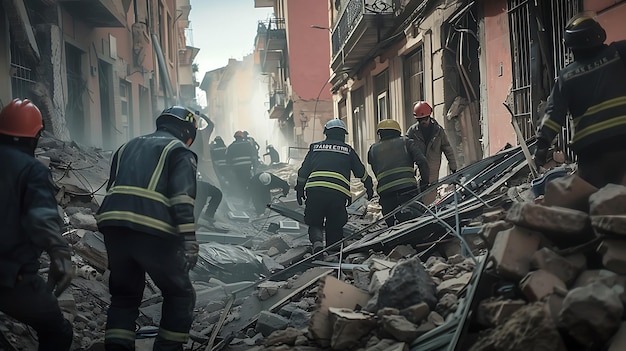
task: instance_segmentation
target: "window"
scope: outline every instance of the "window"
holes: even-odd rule
[[[172,18],[170,14],[168,12],[167,17],[167,39],[168,57],[170,62],[174,62],[174,53],[175,49],[174,44],[174,36],[173,31],[174,33],[175,29],[172,22]]]
[[[376,99],[376,109],[375,113],[376,123],[377,123],[384,119],[387,119],[390,114],[388,100],[388,92],[389,86],[388,71],[386,70],[379,74],[374,77],[374,94],[377,98]]]
[[[424,100],[424,72],[423,49],[420,45],[418,49],[405,57],[404,66],[405,103],[405,125],[409,126],[415,123],[412,112],[414,104],[419,101]]]
[[[362,87],[351,92],[352,102],[353,129],[352,131],[354,136],[353,138],[355,151],[361,156],[367,151],[365,142],[367,131],[364,88]]]
[[[132,99],[131,84],[123,80],[120,80],[119,91],[121,106],[120,114],[122,130],[124,134],[125,140],[129,140],[132,136],[133,131],[132,128],[132,108],[131,103]]]

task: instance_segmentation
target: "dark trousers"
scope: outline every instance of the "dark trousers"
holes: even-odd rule
[[[396,209],[399,206],[412,199],[416,195],[418,194],[419,190],[415,188],[413,192],[412,189],[401,189],[403,190],[396,191],[380,194],[379,203],[382,208],[382,212],[383,216],[384,216]],[[395,225],[396,220],[400,223],[408,220],[413,217],[407,212],[399,212],[394,215],[389,217],[384,220],[389,228]]]
[[[194,212],[194,216],[197,221],[202,214],[204,218],[214,218],[216,212],[222,200],[222,193],[220,189],[207,182],[203,181],[198,181],[197,186],[197,191],[195,201]],[[204,215],[202,213],[204,208]]]
[[[232,170],[234,179],[233,183],[235,189],[234,190],[238,193],[241,198],[247,199],[246,192],[249,183],[252,176],[252,172],[251,165],[244,165],[242,166],[232,166]]]
[[[182,242],[176,238],[166,239],[125,228],[109,227],[100,229],[104,234],[110,272],[109,285],[111,296],[111,305],[108,310],[105,337],[105,346],[107,350],[134,350],[135,330],[135,322],[139,314],[139,310],[145,286],[145,273],[148,273],[162,293],[163,299],[159,333],[154,344],[154,350],[170,350],[183,351],[182,345],[187,341],[193,317],[192,313],[195,303],[195,293],[188,274],[184,269],[184,258]]]
[[[73,331],[71,323],[63,317],[56,298],[48,288],[44,280],[36,274],[26,274],[21,277],[13,288],[0,288],[0,311],[31,327],[36,331],[39,343],[38,351],[59,351],[70,350],[73,336]]]
[[[617,184],[626,185],[626,150],[614,150],[616,151],[589,152],[578,155],[578,166],[577,175],[597,188],[601,188],[610,183]]]
[[[325,228],[326,236],[326,247],[327,247],[343,239],[343,227],[347,222],[346,199],[345,195],[339,193],[323,191],[307,190],[306,195],[306,205],[304,213],[305,224],[311,227]],[[319,241],[323,238],[310,238],[311,242]]]

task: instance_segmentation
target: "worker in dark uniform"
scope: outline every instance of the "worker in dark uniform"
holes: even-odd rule
[[[626,43],[624,40],[605,45],[606,32],[590,13],[582,13],[571,19],[566,26],[564,36],[566,46],[572,50],[575,60],[560,71],[547,102],[545,112],[539,131],[539,136],[534,157],[537,166],[546,164],[548,149],[567,119],[567,112],[571,114],[575,131],[570,146],[578,157],[578,168],[577,173],[582,179],[599,188],[609,183],[626,185]]]
[[[209,228],[213,228],[215,225],[215,215],[223,197],[222,191],[203,178],[199,171],[198,173],[197,178],[197,189],[194,210],[194,216],[198,225]]]
[[[323,131],[327,138],[323,141],[312,143],[298,172],[296,188],[298,204],[302,205],[302,200],[306,200],[305,214],[305,222],[309,227],[308,234],[312,245],[313,254],[323,250],[324,228],[326,233],[326,247],[330,246],[343,239],[343,227],[347,222],[347,215],[346,206],[352,203],[352,197],[350,189],[350,172],[362,181],[365,187],[368,200],[373,196],[373,182],[360,159],[352,147],[345,143],[345,138],[347,131],[344,123],[338,119],[333,119],[326,123]]]
[[[249,141],[245,139],[243,131],[237,131],[234,135],[235,140],[228,146],[226,154],[227,162],[233,174],[234,186],[233,188],[238,191],[241,197],[245,196],[244,192],[253,173],[253,167],[255,156],[257,153],[255,149]]]
[[[378,181],[376,190],[380,197],[379,202],[382,208],[382,214],[386,215],[418,194],[419,190],[425,190],[428,186],[429,168],[425,157],[422,151],[412,139],[401,135],[400,125],[394,120],[388,119],[380,122],[377,127],[377,133],[381,140],[372,145],[368,152],[368,161]],[[402,213],[398,213],[386,219],[388,227],[394,226],[396,220],[400,222],[406,221],[413,216]],[[420,172],[420,185],[419,189],[415,175],[414,165],[417,165]]]
[[[270,164],[276,164],[280,163],[280,156],[276,149],[272,146],[274,145],[268,145],[266,146],[266,150],[267,152],[262,156],[264,157],[269,155],[270,157]]]
[[[414,140],[425,156],[428,163],[429,169],[428,183],[433,184],[438,181],[442,157],[442,153],[446,156],[451,173],[455,173],[458,168],[454,151],[444,130],[431,115],[433,110],[430,105],[424,101],[419,101],[414,106],[413,114],[417,122],[409,127],[407,131],[406,136]],[[422,200],[426,204],[432,203],[436,197],[436,192],[433,191],[425,195]]]
[[[226,188],[229,184],[228,180],[230,177],[230,171],[227,162],[226,154],[227,148],[223,140],[220,136],[216,136],[214,140],[209,145],[210,154],[214,171],[219,181],[222,188]]]
[[[286,181],[268,172],[263,172],[255,175],[251,178],[248,187],[248,192],[257,214],[262,215],[267,208],[267,206],[271,201],[271,190],[281,188],[284,196],[288,194],[290,186]]]
[[[107,350],[134,350],[135,324],[144,291],[145,273],[149,274],[162,293],[163,303],[159,332],[154,343],[154,350],[182,350],[182,346],[188,339],[195,299],[195,293],[189,278],[189,271],[197,262],[199,247],[195,234],[194,215],[194,202],[196,191],[197,158],[189,147],[194,141],[200,121],[192,110],[179,106],[173,106],[164,110],[156,120],[157,132],[135,138],[120,147],[113,156],[106,195],[96,215],[99,229],[104,235],[110,273],[109,284],[111,303],[108,311],[105,335],[105,346]]]
[[[260,164],[259,154],[260,146],[256,140],[252,137],[249,134],[249,132],[244,130],[243,132],[245,140],[246,140],[252,145],[255,150],[254,156],[253,159],[253,172],[256,172],[256,170]]]
[[[0,174],[0,211],[3,215],[0,251],[0,311],[33,328],[36,332],[39,344],[38,350],[70,350],[73,336],[72,325],[63,316],[58,304],[57,298],[70,284],[72,276],[71,251],[61,232],[63,223],[59,213],[50,170],[34,157],[34,152],[43,128],[42,117],[38,108],[28,100],[15,99],[5,106],[0,113],[0,158],[3,162],[4,168]],[[44,250],[51,257],[47,285],[42,277],[38,275],[40,256]]]

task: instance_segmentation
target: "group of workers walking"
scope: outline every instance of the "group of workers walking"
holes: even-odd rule
[[[297,200],[300,205],[305,201],[305,222],[309,227],[308,232],[312,247],[312,252],[316,253],[342,240],[343,236],[343,227],[347,222],[346,206],[351,204],[350,178],[351,173],[363,183],[368,200],[372,198],[374,193],[373,181],[361,160],[352,147],[345,142],[345,137],[348,132],[343,121],[334,119],[326,123],[324,128],[325,140],[311,144],[298,173],[297,183],[295,187]],[[414,197],[438,179],[442,153],[446,154],[451,172],[456,172],[457,166],[454,153],[444,130],[431,116],[432,108],[423,100],[414,105],[415,124],[408,129],[407,136],[403,136],[399,123],[391,119],[382,120],[377,127],[377,133],[380,139],[370,147],[367,157],[377,181],[376,189],[383,215],[387,215],[400,205]],[[390,227],[399,222],[405,221],[411,218],[400,213],[386,218],[386,224]],[[421,174],[419,184],[416,178],[415,165]]]
[[[134,350],[136,324],[147,272],[163,295],[162,317],[153,350],[180,350],[188,338],[195,301],[195,293],[188,274],[198,261],[199,245],[196,239],[195,224],[198,211],[195,205],[199,183],[197,157],[190,147],[207,122],[186,107],[174,106],[164,110],[156,120],[156,132],[133,139],[120,147],[113,155],[106,195],[96,215],[99,230],[103,233],[108,257],[111,302],[107,316],[104,347],[108,350]],[[70,247],[61,234],[62,226],[50,170],[34,158],[34,152],[44,127],[40,110],[29,100],[14,99],[0,111],[0,157],[7,166],[0,174],[0,210],[5,216],[0,253],[0,311],[32,327],[37,334],[40,350],[70,350],[73,336],[72,326],[62,315],[57,299],[70,284],[73,272]],[[579,158],[578,174],[597,188],[609,183],[626,184],[626,41],[605,45],[606,32],[593,17],[583,15],[570,20],[565,31],[565,44],[573,51],[575,61],[561,71],[548,100],[546,111],[539,130],[539,139],[534,158],[537,165],[545,164],[550,145],[564,123],[568,112],[572,114],[575,130],[571,145]],[[351,204],[350,179],[352,174],[363,183],[368,199],[374,195],[374,183],[354,149],[344,141],[348,130],[341,120],[333,119],[324,126],[325,140],[312,143],[298,173],[295,195],[300,206],[305,201],[305,217],[314,254],[342,240],[347,217],[346,206]],[[383,214],[387,213],[437,181],[442,153],[446,155],[451,173],[457,170],[454,154],[443,128],[432,118],[432,108],[424,101],[414,105],[415,122],[403,137],[399,124],[393,120],[382,120],[377,127],[378,141],[370,147],[367,157],[376,178]],[[223,155],[213,159],[217,171],[221,166],[240,167],[242,171],[236,179],[248,189],[257,189],[263,195],[252,201],[258,212],[269,202],[269,189],[278,188],[286,195],[290,188],[285,181],[267,172],[254,173],[254,163],[258,150],[243,132],[236,132],[234,143],[227,147],[218,136],[211,145],[211,155]],[[47,283],[39,275],[39,259],[44,250],[50,258]],[[389,226],[405,219],[397,215],[386,221]],[[419,169],[420,181],[415,178],[415,165]]]

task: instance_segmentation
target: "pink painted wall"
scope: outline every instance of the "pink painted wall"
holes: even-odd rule
[[[324,1],[300,0],[288,0],[287,11],[288,30],[287,34],[291,84],[295,95],[304,100],[315,100],[323,86],[329,78],[330,74],[329,64],[330,58],[330,34],[328,30],[315,29],[309,26],[314,25],[326,26],[329,22],[328,3]],[[331,100],[330,86],[326,85],[320,96],[321,100]]]
[[[515,134],[510,122],[511,116],[503,105],[512,86],[512,81],[510,44],[506,0],[488,0],[484,2],[485,28],[485,47],[481,50],[486,56],[485,74],[487,86],[488,135],[489,145],[488,154],[493,154],[509,143],[517,145]]]
[[[607,7],[619,1],[591,1],[587,0],[585,3],[585,9],[599,12],[598,13],[598,20],[605,29],[607,33],[607,43],[620,40],[626,40],[626,23],[623,18],[626,18],[626,1],[620,4],[610,8]]]

